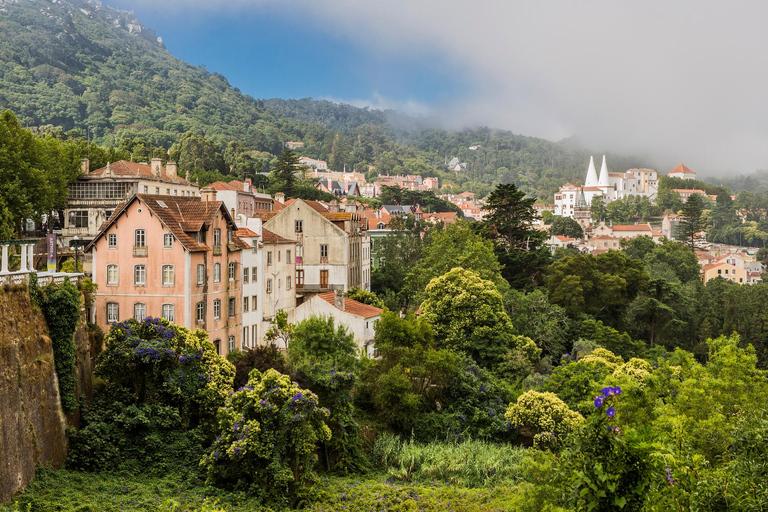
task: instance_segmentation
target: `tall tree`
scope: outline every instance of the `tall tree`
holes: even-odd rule
[[[700,238],[699,234],[703,228],[702,216],[703,214],[703,200],[699,194],[691,194],[683,206],[682,211],[682,219],[678,228],[677,238],[693,249]]]
[[[553,235],[558,235],[578,239],[582,239],[584,236],[583,230],[581,226],[577,221],[570,217],[554,216],[552,222],[550,229],[550,233]]]
[[[503,267],[502,275],[514,288],[528,288],[542,283],[543,270],[549,263],[551,257],[549,251],[544,245],[547,233],[534,229],[533,222],[538,218],[533,207],[535,199],[525,197],[524,193],[513,184],[499,185],[488,197],[484,209],[489,213],[478,227],[482,234],[494,242],[497,255]]]
[[[287,196],[291,196],[297,181],[296,173],[300,170],[299,158],[296,153],[289,149],[285,149],[281,153],[276,162],[270,175],[270,184],[269,189],[270,193],[283,192]]]

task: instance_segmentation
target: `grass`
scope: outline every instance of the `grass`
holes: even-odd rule
[[[395,436],[383,434],[376,440],[373,450],[373,456],[380,468],[384,469],[391,479],[406,482],[440,482],[460,487],[471,488],[485,488],[515,485],[521,479],[521,461],[526,451],[522,448],[480,441],[469,441],[461,443],[451,443],[435,442],[427,444],[419,444],[412,442],[403,442]]]

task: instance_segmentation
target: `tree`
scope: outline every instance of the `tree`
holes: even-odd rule
[[[296,183],[296,173],[300,170],[299,157],[291,149],[284,149],[278,158],[270,174],[270,180],[269,191],[272,195],[277,192],[283,192],[288,196],[292,196],[294,187]]]
[[[684,243],[693,249],[702,236],[699,234],[703,229],[702,217],[703,211],[703,202],[700,194],[691,194],[683,206],[682,211],[682,219],[679,224],[677,236],[678,240]]]
[[[275,505],[295,505],[297,501],[308,498],[316,478],[315,469],[318,443],[331,439],[331,432],[325,422],[329,412],[320,406],[317,397],[313,392],[301,388],[287,376],[272,369],[263,372],[253,370],[246,386],[230,395],[218,414],[217,438],[199,464],[207,475],[207,482],[228,487],[240,487]]]
[[[270,322],[270,326],[265,335],[265,341],[280,348],[287,349],[293,334],[293,325],[288,322],[288,313],[280,308]]]
[[[568,217],[554,216],[550,229],[550,234],[555,235],[559,235],[576,239],[582,239],[584,236],[582,226],[572,218]]]
[[[178,143],[173,145],[170,150],[171,154],[170,156],[178,162],[179,169],[191,172],[197,170],[214,171],[226,175],[228,174],[228,169],[225,164],[221,149],[218,145],[204,136],[190,132],[186,132],[181,137]]]
[[[426,297],[421,306],[424,320],[433,326],[438,346],[462,352],[470,356],[481,365],[493,369],[504,354],[514,346],[516,341],[511,322],[504,308],[502,296],[491,281],[483,279],[475,272],[458,267],[439,277],[433,279],[426,288]]]
[[[357,288],[351,288],[345,293],[345,297],[346,297],[359,302],[381,308],[384,308],[384,302],[374,293],[363,289]]]
[[[567,405],[553,393],[549,392],[542,393],[534,390],[529,390],[518,397],[516,403],[510,405],[506,412],[505,416],[510,423],[512,428],[519,429],[520,435],[532,443],[534,447],[541,448],[557,449],[562,445],[569,433],[576,429],[584,420],[580,414],[569,409]]]
[[[646,292],[640,294],[630,305],[627,311],[627,317],[634,332],[642,333],[649,343],[649,347],[654,347],[660,339],[676,340],[682,333],[686,323],[680,318],[678,310],[682,302],[684,302],[679,285],[662,279],[652,279]],[[626,358],[626,354],[621,354]]]
[[[433,233],[430,242],[424,249],[421,259],[408,275],[407,286],[414,290],[416,294],[421,294],[428,283],[434,278],[442,275],[454,268],[460,267],[478,274],[481,278],[492,281],[500,290],[504,291],[509,287],[501,273],[501,266],[496,256],[491,242],[476,234],[467,226],[462,223],[456,223]]]
[[[505,304],[516,333],[530,338],[548,355],[558,359],[565,351],[568,333],[568,320],[565,309],[550,302],[545,291],[539,288],[529,293],[515,290],[511,290],[505,297]]]
[[[344,170],[345,166],[348,162],[348,150],[345,138],[342,134],[336,133],[334,137],[329,160],[329,165],[332,170],[336,171],[340,171]]]
[[[656,244],[651,251],[646,254],[644,259],[647,272],[653,278],[666,278],[683,283],[699,280],[701,272],[698,260],[693,250],[684,243],[664,239],[660,244]]]
[[[605,221],[607,217],[607,211],[604,199],[602,195],[597,195],[592,198],[591,205],[591,212],[592,220],[599,222]]]
[[[622,251],[630,257],[635,259],[644,260],[647,254],[653,251],[656,246],[656,243],[651,236],[646,235],[643,235],[631,238],[625,238],[621,240],[620,244]]]
[[[288,352],[289,358],[293,367],[319,365],[330,368],[335,367],[341,370],[348,371],[353,369],[356,364],[355,356],[357,345],[352,334],[342,325],[336,326],[334,318],[330,316],[312,316],[294,325]]]
[[[548,264],[551,258],[549,250],[543,245],[547,234],[532,227],[537,216],[533,206],[535,199],[526,197],[515,185],[499,185],[488,197],[484,208],[489,213],[478,227],[482,234],[493,242],[499,261],[503,267],[502,276],[515,288],[525,288],[540,284],[542,280],[542,271]]]

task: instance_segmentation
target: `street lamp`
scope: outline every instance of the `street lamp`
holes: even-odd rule
[[[76,234],[73,238],[73,244],[75,255],[75,273],[77,273],[79,269],[78,264],[78,252],[79,238]]]

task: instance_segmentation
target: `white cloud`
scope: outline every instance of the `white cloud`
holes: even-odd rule
[[[391,0],[385,1],[342,0],[279,2],[275,0],[232,0],[226,3],[165,0],[169,7],[206,10],[267,8],[273,14],[284,9],[302,25],[348,37],[353,44],[366,46],[371,52],[391,55],[440,54],[473,88],[464,100],[451,104],[431,104],[431,110],[445,112],[447,120],[487,124],[521,133],[556,139],[575,134],[598,149],[651,154],[649,163],[667,167],[683,161],[696,170],[715,172],[749,171],[768,165],[768,67],[763,63],[768,34],[763,25],[768,16],[768,3],[753,0],[725,3],[712,0],[681,0],[674,2],[627,0],[569,0],[527,1]],[[371,105],[398,105],[372,94]]]

